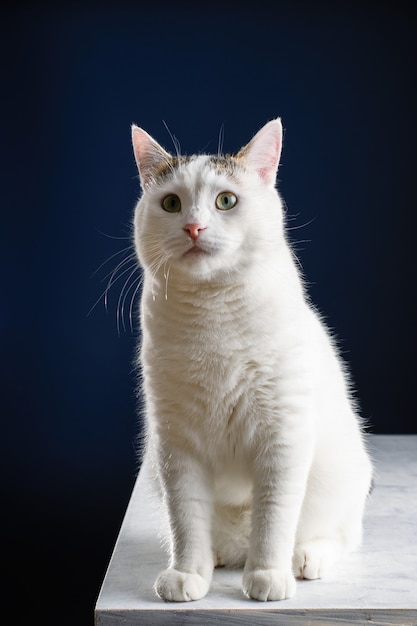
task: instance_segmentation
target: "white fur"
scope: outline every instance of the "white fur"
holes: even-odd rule
[[[215,169],[205,154],[175,167],[170,175],[159,179],[155,170],[167,160],[167,153],[141,129],[133,127],[133,144],[144,191],[135,212],[135,242],[144,277],[141,311],[142,334],[141,359],[147,423],[147,456],[155,471],[168,515],[171,559],[168,569],[159,575],[154,588],[161,598],[175,601],[196,600],[208,593],[214,565],[244,566],[243,589],[248,596],[258,600],[280,600],[295,594],[295,577],[316,578],[322,576],[343,553],[360,545],[363,510],[371,479],[371,464],[365,448],[360,423],[350,400],[346,376],[328,331],[306,298],[300,278],[284,234],[282,204],[274,185],[281,144],[281,121],[273,120],[242,150],[236,176]],[[216,196],[223,191],[233,192],[239,200],[233,209],[221,212],[215,205]],[[179,213],[166,213],[161,207],[162,198],[175,192],[183,205]],[[190,223],[202,225],[198,241],[203,252],[186,254],[194,245],[185,226]]]

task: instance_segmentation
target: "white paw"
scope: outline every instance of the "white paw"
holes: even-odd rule
[[[296,545],[293,558],[293,570],[294,574],[297,578],[314,579],[325,577],[331,570],[334,563],[341,553],[341,545],[337,541],[325,539],[316,539]]]
[[[244,573],[243,582],[243,587],[244,593],[249,597],[261,601],[270,601],[287,599],[295,596],[296,586],[295,579],[291,573],[283,573],[275,569],[256,569]]]
[[[200,599],[206,595],[210,585],[210,581],[208,581],[198,574],[182,572],[175,569],[171,568],[164,571],[159,574],[154,587],[157,594],[160,598],[166,601],[182,602],[196,600]]]

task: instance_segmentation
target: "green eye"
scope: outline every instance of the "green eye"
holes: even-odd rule
[[[162,208],[166,211],[170,213],[175,213],[180,211],[181,209],[181,202],[180,198],[176,195],[175,194],[171,194],[167,196],[162,200]]]
[[[236,205],[237,201],[237,197],[231,192],[222,192],[217,196],[216,201],[216,205],[218,209],[223,210],[228,210],[232,208]]]

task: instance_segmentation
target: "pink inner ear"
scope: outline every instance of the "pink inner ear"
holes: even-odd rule
[[[276,175],[277,170],[279,162],[280,146],[277,145],[275,150],[273,152],[263,155],[262,162],[263,160],[262,166],[259,166],[256,168],[261,178],[268,184],[275,181]]]
[[[145,157],[151,146],[152,139],[147,133],[140,128],[136,126],[132,126],[132,140],[136,161],[139,168],[141,167],[141,163]]]
[[[266,124],[253,138],[247,146],[246,153],[246,158],[249,166],[256,170],[261,178],[269,185],[274,185],[281,151],[282,139],[282,127],[280,119],[276,119]]]
[[[142,184],[145,186],[152,181],[155,171],[161,163],[168,160],[170,156],[151,136],[142,129],[134,125],[132,127],[132,140],[135,157]]]

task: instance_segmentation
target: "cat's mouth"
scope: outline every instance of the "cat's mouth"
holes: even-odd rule
[[[200,245],[194,245],[186,251],[183,256],[193,256],[191,257],[205,256],[209,254],[209,252],[203,249]]]

